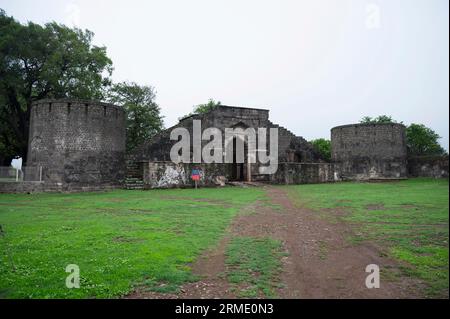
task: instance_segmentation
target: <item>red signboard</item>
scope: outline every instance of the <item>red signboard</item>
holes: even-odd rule
[[[200,179],[200,173],[199,169],[193,169],[191,173],[191,179],[195,181],[201,180]]]

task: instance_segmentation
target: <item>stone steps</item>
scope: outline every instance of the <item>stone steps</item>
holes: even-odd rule
[[[288,148],[296,150],[303,150],[311,152],[316,153],[313,147],[307,140],[300,136],[297,136],[292,132],[284,127],[269,121],[270,127],[274,127],[279,129],[279,148]]]
[[[237,181],[230,181],[226,183],[227,185],[240,187],[244,188],[251,187],[259,187],[264,185],[264,184],[259,182],[255,182]]]
[[[144,185],[142,173],[142,170],[139,164],[131,160],[130,160],[126,162],[127,166],[127,170],[126,177],[124,183],[124,188],[130,190],[140,190],[144,189]]]
[[[255,174],[253,175],[252,176],[252,181],[259,182],[269,182],[270,180],[270,179],[269,175],[265,174]]]
[[[131,189],[135,190],[138,189],[142,189],[144,188],[144,184],[142,180],[138,181],[132,181],[134,182],[129,181],[125,181],[125,189]]]

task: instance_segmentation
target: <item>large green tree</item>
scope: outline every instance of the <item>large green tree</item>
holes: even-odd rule
[[[439,143],[438,141],[441,137],[433,130],[429,128],[422,124],[415,124],[413,123],[407,127],[406,131],[408,151],[409,154],[414,156],[431,155],[442,155],[446,153],[446,152]]]
[[[107,100],[112,103],[119,104],[124,107],[127,114],[127,150],[131,152],[134,148],[150,138],[155,134],[163,129],[163,119],[160,113],[160,109],[158,105],[155,101],[155,91],[153,87],[149,86],[141,86],[133,82],[122,82],[113,85],[109,90]]]
[[[109,86],[112,69],[112,63],[106,54],[106,48],[92,45],[93,33],[87,30],[72,29],[54,22],[48,23],[43,26],[30,22],[25,25],[6,15],[4,11],[0,9],[0,149],[2,160],[7,161],[14,155],[19,155],[25,158],[27,149],[30,108],[34,101],[45,98],[60,98],[64,97],[101,100],[105,92],[105,88]]]
[[[310,142],[313,146],[319,153],[322,157],[324,159],[328,161],[332,160],[331,159],[331,141],[323,138],[318,138],[320,139],[311,140]]]

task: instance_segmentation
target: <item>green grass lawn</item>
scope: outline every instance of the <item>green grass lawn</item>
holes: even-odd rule
[[[5,233],[0,238],[0,298],[100,298],[119,297],[132,291],[134,287],[163,292],[175,292],[181,284],[195,280],[189,266],[203,251],[217,244],[234,216],[239,212],[249,212],[244,208],[258,200],[269,202],[262,188],[226,188],[137,191],[118,190],[109,192],[64,194],[0,194],[0,223]],[[407,181],[384,183],[348,183],[284,186],[294,201],[312,208],[321,216],[333,222],[336,218],[343,219],[355,227],[355,235],[348,240],[355,243],[370,239],[387,248],[388,255],[402,261],[404,273],[421,279],[428,284],[427,296],[448,296],[448,239],[449,235],[448,222],[448,180],[412,179]],[[280,242],[267,238],[236,237],[231,240],[226,250],[227,278],[240,296],[249,297],[260,296],[273,297],[277,286],[281,260]],[[68,274],[64,270],[69,263],[80,266],[81,284],[80,289],[69,289],[64,285]],[[344,211],[344,215],[335,213],[336,209]]]
[[[284,254],[281,247],[281,242],[270,238],[237,237],[232,239],[227,248],[226,254],[227,274],[227,279],[234,287],[237,296],[244,297],[266,297],[271,298],[276,297],[276,289],[279,284],[279,274],[281,271],[281,259]]]
[[[0,238],[0,298],[53,298],[118,297],[131,291],[134,285],[142,285],[155,291],[176,291],[180,284],[193,280],[189,265],[202,251],[216,244],[235,215],[245,206],[264,196],[262,189],[221,188],[217,189],[185,189],[141,191],[120,190],[98,193],[12,195],[0,194],[0,223],[6,235]],[[66,275],[65,269],[68,264],[77,264],[80,269],[81,284],[79,289],[68,289],[65,285]]]
[[[448,180],[423,179],[411,179],[406,181],[377,183],[344,183],[286,186],[292,199],[317,211],[318,215],[329,219],[340,218],[354,225],[355,229],[355,236],[348,239],[355,243],[366,240],[372,240],[380,243],[387,248],[390,256],[404,262],[404,274],[422,279],[429,286],[425,293],[430,297],[448,297],[449,279],[449,223],[449,187]],[[347,213],[340,217],[332,210],[326,209],[339,209]]]

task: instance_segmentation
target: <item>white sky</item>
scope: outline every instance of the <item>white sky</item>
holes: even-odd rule
[[[433,128],[444,138],[440,141],[448,151],[449,138],[449,0],[315,0],[293,1],[231,0],[147,1],[39,0],[0,0],[0,7],[21,22],[31,21],[39,23],[54,21],[89,29],[95,33],[94,44],[106,46],[115,68],[113,75],[115,81],[127,80],[156,87],[157,101],[161,107],[166,126],[175,125],[177,118],[193,110],[192,106],[213,98],[227,105],[269,108],[271,120],[308,139],[330,136],[330,127],[357,122],[365,115],[373,116],[387,114],[406,123],[422,123]]]

